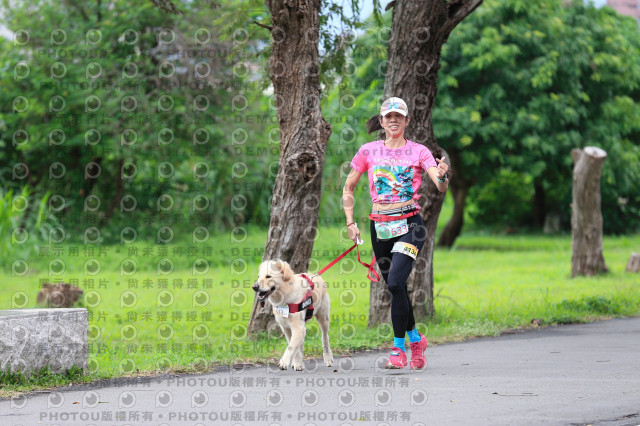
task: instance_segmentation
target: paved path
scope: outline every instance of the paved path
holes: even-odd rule
[[[427,350],[428,368],[421,372],[381,369],[388,353],[374,352],[339,358],[332,369],[311,360],[303,372],[280,371],[274,366],[251,367],[203,375],[169,376],[140,380],[117,380],[95,385],[72,386],[58,392],[46,392],[16,399],[0,401],[0,425],[124,425],[128,424],[171,425],[271,425],[441,425],[445,424],[462,425],[640,425],[640,318],[541,329],[495,338],[474,339],[463,343],[441,345]]]

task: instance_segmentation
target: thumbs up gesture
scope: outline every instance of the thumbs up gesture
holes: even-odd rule
[[[435,159],[438,164],[437,168],[438,178],[439,179],[443,179],[443,178],[448,171],[449,170],[449,166],[444,162],[445,157],[443,155],[443,157],[439,159],[437,158]]]

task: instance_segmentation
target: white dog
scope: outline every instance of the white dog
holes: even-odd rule
[[[281,260],[277,259],[263,262],[260,266],[257,282],[253,286],[253,290],[258,294],[258,298],[262,305],[268,300],[272,306],[275,318],[282,330],[289,344],[278,365],[280,369],[286,369],[291,365],[293,369],[298,371],[303,369],[303,362],[304,340],[306,332],[306,322],[314,315],[320,327],[324,361],[327,366],[332,366],[333,358],[330,347],[328,333],[330,322],[330,301],[326,283],[321,277],[316,275],[311,278],[304,274],[294,274],[289,264]]]

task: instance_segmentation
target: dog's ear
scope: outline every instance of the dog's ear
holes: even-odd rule
[[[285,261],[278,259],[276,266],[280,271],[284,282],[288,282],[292,280],[294,274],[289,264]]]

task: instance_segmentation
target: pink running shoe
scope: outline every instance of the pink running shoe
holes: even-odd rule
[[[385,366],[386,369],[400,369],[406,367],[407,363],[407,359],[405,351],[403,351],[396,347],[393,347],[388,361]]]
[[[411,354],[410,369],[421,369],[425,367],[426,363],[426,359],[424,353],[428,345],[428,342],[425,336],[420,333],[421,338],[419,342],[410,343],[411,350]]]

